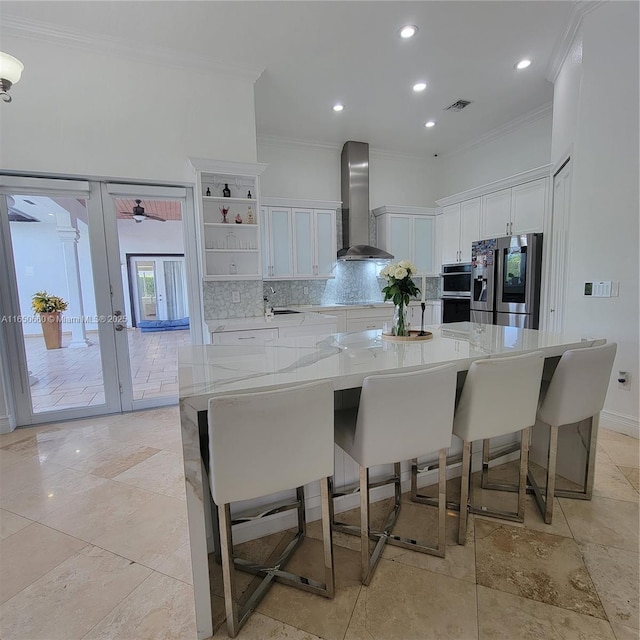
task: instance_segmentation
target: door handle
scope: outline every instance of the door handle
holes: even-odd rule
[[[122,331],[126,328],[125,325],[121,324],[116,324],[114,328],[115,328],[116,331]]]

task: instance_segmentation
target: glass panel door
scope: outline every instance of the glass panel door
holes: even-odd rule
[[[28,188],[12,191],[6,188],[0,198],[0,226],[5,263],[3,267],[7,295],[2,295],[1,312],[9,357],[18,425],[77,417],[120,410],[120,398],[115,371],[111,334],[114,319],[109,308],[97,303],[105,297],[104,282],[94,271],[95,264],[104,265],[104,245],[100,215],[101,206],[99,197],[91,197],[89,183],[65,181],[22,179]]]
[[[173,191],[185,193],[183,189],[129,185],[109,185],[103,192],[106,210],[107,234],[112,243],[110,253],[119,256],[119,269],[113,264],[110,269],[115,305],[121,304],[124,311],[123,328],[116,335],[116,349],[120,365],[120,382],[122,386],[123,409],[136,409],[176,403],[178,398],[177,373],[177,348],[191,343],[190,325],[184,245],[183,218],[185,197],[165,196]]]

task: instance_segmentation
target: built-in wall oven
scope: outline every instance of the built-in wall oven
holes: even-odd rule
[[[442,280],[442,292],[441,296],[442,306],[442,322],[447,323],[469,321],[470,317],[471,279],[472,271],[472,267],[471,263],[456,263],[452,264],[443,265],[441,274]]]

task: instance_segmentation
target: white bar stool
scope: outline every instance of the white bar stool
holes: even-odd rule
[[[224,591],[228,633],[234,637],[264,596],[274,579],[289,585],[331,598],[335,595],[331,522],[330,478],[334,468],[333,422],[334,406],[333,388],[330,382],[319,382],[278,390],[216,397],[209,401],[208,412],[211,492],[218,509]],[[297,499],[294,503],[278,507],[269,513],[296,508],[298,515],[298,531],[281,556],[272,566],[262,566],[234,557],[230,503],[261,497],[289,489],[297,487]],[[324,584],[281,570],[305,536],[304,485],[320,479],[325,571]],[[264,578],[242,607],[238,607],[235,591],[235,567]]]
[[[603,345],[566,351],[561,357],[547,388],[542,390],[537,417],[539,421],[549,426],[549,438],[546,483],[546,489],[540,489],[532,473],[529,473],[529,481],[544,520],[548,524],[552,523],[556,476],[556,468],[559,426],[573,424],[598,416],[604,405],[617,348],[616,342]],[[591,485],[594,471],[597,430],[593,425],[585,475],[585,484],[587,488]],[[567,491],[561,492],[564,497],[590,498],[588,489],[586,493]]]
[[[361,536],[362,584],[369,584],[386,543],[443,557],[445,552],[446,480],[445,458],[451,439],[457,374],[455,365],[446,365],[415,372],[370,376],[364,379],[358,408],[335,411],[335,442],[359,464],[361,523],[359,528],[334,521],[334,530]],[[431,547],[391,534],[401,508],[401,472],[400,461],[413,459],[439,450],[440,465],[439,478],[439,521],[437,546]],[[391,483],[395,485],[395,502],[382,531],[372,531],[370,527],[369,489]],[[369,468],[374,466],[394,462],[394,474],[390,479],[369,484]],[[374,550],[369,556],[369,538],[378,541]]]
[[[468,371],[454,418],[453,433],[463,440],[463,445],[458,543],[465,544],[468,512],[523,522],[524,518],[529,442],[529,428],[534,425],[545,355],[541,351],[523,355],[485,359],[473,362]],[[519,485],[493,484],[488,482],[489,443],[491,438],[512,434],[521,431]],[[470,498],[472,441],[483,440],[483,469],[482,488],[518,492],[518,512],[492,510],[472,505]],[[510,452],[514,448],[510,447],[495,458]]]

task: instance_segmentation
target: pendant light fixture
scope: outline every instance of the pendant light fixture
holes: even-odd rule
[[[24,66],[18,59],[10,55],[0,51],[0,96],[3,101],[7,103],[11,102],[12,98],[8,93],[13,84],[17,83],[21,76]]]

